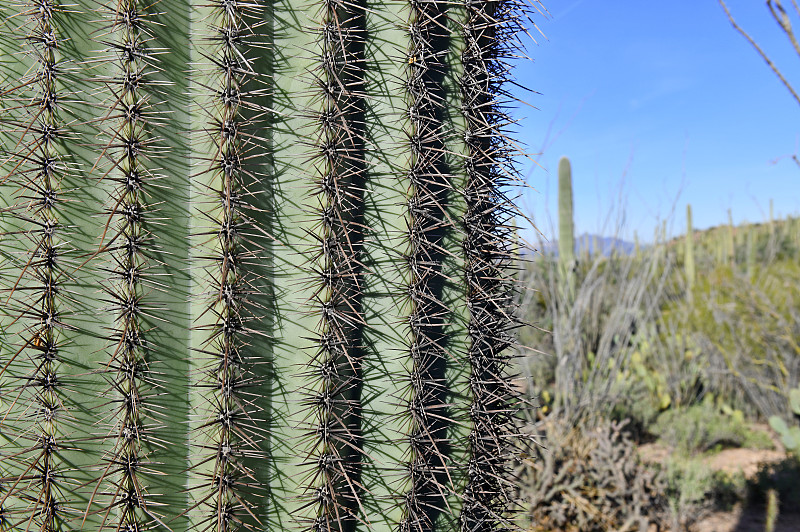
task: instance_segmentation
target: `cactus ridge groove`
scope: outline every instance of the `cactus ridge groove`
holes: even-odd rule
[[[448,3],[438,1],[411,2],[408,29],[409,46],[406,70],[407,116],[410,127],[407,131],[411,163],[407,176],[411,187],[407,206],[409,251],[406,257],[411,273],[408,294],[412,306],[408,321],[411,334],[410,350],[412,361],[410,380],[411,388],[407,408],[410,421],[410,459],[407,465],[410,481],[404,500],[404,517],[399,530],[411,532],[433,530],[441,515],[452,513],[450,495],[457,490],[453,477],[448,430],[453,421],[448,404],[448,391],[445,373],[448,355],[447,323],[455,319],[443,300],[443,290],[448,281],[442,269],[443,260],[450,251],[443,245],[446,235],[454,231],[455,226],[447,211],[448,199],[453,190],[452,177],[446,159],[447,149],[444,142],[450,135],[443,120],[445,57],[449,47],[448,18]]]
[[[21,345],[0,366],[10,382],[5,387],[6,400],[0,413],[4,430],[18,443],[7,467],[0,469],[0,527],[16,527],[28,520],[43,530],[55,530],[63,521],[74,502],[66,495],[65,474],[69,471],[61,452],[69,445],[68,418],[63,399],[70,383],[60,375],[65,362],[59,353],[68,341],[65,334],[70,308],[70,293],[65,288],[72,252],[69,242],[69,228],[62,219],[62,180],[76,168],[65,154],[65,146],[70,140],[68,102],[72,95],[64,89],[64,81],[71,73],[60,51],[64,42],[61,32],[63,10],[58,2],[43,1],[35,8],[21,9],[15,22],[19,23],[17,35],[23,43],[19,61],[28,64],[27,71],[12,82],[18,84],[2,95],[12,105],[5,110],[12,116],[8,122],[13,145],[9,154],[3,147],[3,164],[10,164],[14,172],[8,180],[14,186],[17,203],[7,210],[18,221],[11,233],[25,238],[9,255],[19,269],[9,286],[4,286],[6,300],[21,328]],[[18,471],[18,476],[9,478],[7,470]]]
[[[317,285],[313,295],[312,311],[318,318],[315,352],[307,366],[312,379],[304,393],[308,422],[307,437],[310,445],[304,465],[308,469],[302,509],[315,509],[302,524],[311,531],[353,530],[358,522],[366,523],[362,500],[361,464],[362,460],[361,403],[363,353],[362,334],[365,323],[361,306],[364,268],[362,254],[364,236],[363,205],[366,176],[364,117],[364,38],[365,34],[364,7],[358,2],[322,2],[318,19],[316,64],[311,74],[318,91],[313,103],[318,106],[309,113],[316,126],[316,143],[310,146],[316,176],[311,209],[318,221],[311,230],[315,245],[309,270]]]
[[[190,470],[197,480],[192,489],[192,505],[186,511],[196,514],[192,529],[225,531],[243,528],[253,530],[267,525],[254,502],[269,495],[258,480],[254,468],[267,457],[264,442],[268,436],[265,407],[252,399],[264,383],[261,369],[268,361],[251,346],[259,337],[269,342],[271,336],[258,325],[268,311],[250,297],[267,290],[268,280],[252,266],[264,258],[271,236],[266,225],[258,222],[272,215],[259,206],[260,196],[266,193],[257,159],[266,149],[267,138],[260,136],[268,111],[261,101],[267,89],[265,76],[255,68],[256,56],[269,46],[257,29],[263,22],[266,11],[261,1],[234,2],[221,0],[208,3],[199,24],[203,37],[195,67],[200,77],[196,89],[204,122],[198,132],[209,150],[197,159],[196,175],[204,185],[201,195],[201,205],[204,222],[196,236],[203,253],[195,268],[201,268],[209,285],[202,295],[205,309],[194,322],[201,344],[195,351],[205,360],[197,369],[199,382],[194,387],[198,394],[202,421],[193,428],[197,433],[196,458]]]
[[[519,394],[513,387],[513,364],[509,349],[514,343],[513,330],[521,325],[514,305],[516,288],[512,273],[517,247],[513,217],[519,215],[512,201],[505,193],[513,183],[513,146],[505,129],[513,122],[496,96],[502,93],[502,84],[510,75],[507,60],[512,56],[517,36],[526,29],[510,14],[521,7],[514,0],[498,2],[467,1],[467,20],[463,26],[464,46],[462,57],[464,72],[461,82],[462,112],[466,122],[464,137],[468,152],[464,165],[467,176],[467,211],[464,216],[467,296],[467,305],[470,311],[469,334],[471,341],[467,357],[471,365],[470,381],[473,397],[469,413],[473,428],[469,436],[470,454],[467,485],[460,519],[462,531],[506,530],[515,526],[506,516],[514,500],[514,486],[510,466],[519,436],[515,416],[521,406]]]

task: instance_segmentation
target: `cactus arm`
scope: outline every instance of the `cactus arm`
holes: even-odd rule
[[[733,221],[732,213],[731,209],[728,209],[728,230],[726,236],[726,243],[728,258],[728,262],[732,265],[730,266],[735,266],[736,262],[736,248],[735,229]]]

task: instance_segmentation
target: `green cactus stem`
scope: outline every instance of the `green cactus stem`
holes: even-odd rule
[[[694,241],[694,234],[692,222],[692,212],[691,205],[687,203],[686,216],[686,221],[687,223],[685,241],[684,262],[685,276],[687,284],[687,293],[690,297],[695,284],[696,273],[695,272]]]
[[[752,279],[755,272],[757,257],[756,239],[757,237],[755,228],[751,227],[747,227],[746,238],[746,271],[749,278]]]
[[[264,0],[20,0],[0,3],[0,529],[57,532],[84,530],[215,532],[262,530],[333,531],[505,531],[514,526],[513,461],[518,453],[521,398],[513,383],[519,243],[514,218],[523,216],[508,195],[518,181],[505,85],[533,9],[519,0],[363,2]]]
[[[736,265],[736,256],[735,229],[731,209],[728,209],[728,224],[726,238],[727,261],[732,267]]]
[[[773,489],[769,489],[767,492],[767,501],[765,525],[765,532],[775,532],[779,515],[779,495],[777,490]]]
[[[559,259],[566,289],[570,295],[575,293],[575,250],[572,179],[571,165],[568,157],[563,157],[559,160],[558,173],[558,202],[559,234],[558,241]],[[586,248],[588,253],[588,244]]]

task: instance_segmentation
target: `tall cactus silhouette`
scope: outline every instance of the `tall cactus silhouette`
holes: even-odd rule
[[[733,221],[732,213],[731,209],[728,209],[728,225],[726,235],[726,243],[727,261],[732,267],[736,265],[736,239],[735,234],[736,230]]]
[[[686,215],[686,223],[687,223],[685,239],[684,262],[685,275],[686,279],[688,293],[690,296],[694,287],[696,278],[694,248],[694,234],[692,220],[692,211],[691,204],[687,204]]]
[[[227,0],[18,0],[0,7],[0,529],[49,532],[81,530],[158,531],[309,530],[506,530],[513,525],[513,485],[509,475],[520,441],[516,415],[521,399],[513,383],[517,241],[513,217],[521,215],[507,195],[516,178],[504,84],[533,7],[519,0],[378,2]]]
[[[559,232],[558,241],[559,259],[566,288],[569,294],[574,294],[576,281],[574,271],[576,262],[575,252],[572,175],[570,160],[566,157],[562,157],[559,161],[558,172],[558,204]],[[588,249],[588,240],[585,247]]]

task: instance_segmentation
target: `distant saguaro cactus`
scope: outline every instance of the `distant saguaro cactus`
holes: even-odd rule
[[[728,263],[732,266],[736,266],[736,249],[735,228],[731,209],[728,209],[728,224],[726,236],[726,247]]]
[[[752,279],[755,272],[757,257],[757,235],[756,228],[748,225],[746,236],[746,272],[749,278]]]
[[[765,532],[775,532],[780,511],[779,504],[780,506],[778,490],[770,489],[767,492],[766,516],[765,523]]]
[[[516,180],[504,84],[532,5],[520,0],[406,1],[175,0],[3,0],[0,11],[0,531],[210,531],[503,531],[512,526],[513,486],[508,476],[519,442],[516,413],[520,405],[512,361],[516,319],[514,270],[517,247],[512,218],[520,214],[506,194]]]
[[[572,175],[571,166],[568,157],[560,157],[558,169],[558,212],[559,226],[558,243],[559,259],[564,282],[569,294],[574,294],[576,281],[574,269],[576,264],[575,251]]]
[[[686,215],[686,221],[687,223],[685,239],[684,262],[685,274],[688,292],[690,295],[695,284],[696,275],[695,268],[694,245],[694,234],[692,220],[692,211],[691,204],[687,204]]]

